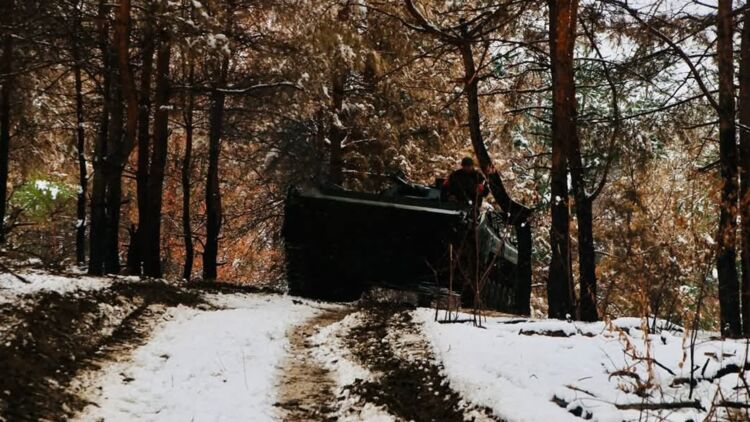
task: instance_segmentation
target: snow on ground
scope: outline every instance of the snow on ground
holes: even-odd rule
[[[324,368],[330,371],[336,384],[337,390],[335,396],[341,398],[337,403],[338,408],[335,416],[340,420],[351,422],[393,422],[397,420],[384,409],[369,402],[360,406],[361,398],[346,388],[358,380],[374,381],[377,376],[366,368],[352,355],[344,341],[352,328],[360,324],[363,317],[362,312],[356,312],[348,315],[338,322],[328,325],[310,338],[316,347],[312,355],[320,361]]]
[[[23,281],[13,275],[6,273],[0,274],[0,304],[13,302],[22,296],[47,291],[52,291],[64,294],[79,290],[96,290],[108,287],[117,279],[113,278],[91,277],[84,276],[76,277],[53,275],[45,272],[29,271],[20,271],[16,273],[26,281]]]
[[[307,303],[295,304],[290,297],[267,295],[208,295],[209,301],[225,309],[215,310],[202,310],[184,307],[171,308],[167,312],[165,322],[160,325],[148,343],[136,349],[130,360],[109,365],[99,374],[86,399],[92,402],[79,416],[78,420],[139,421],[266,421],[275,419],[275,383],[278,369],[286,355],[287,330],[316,314],[317,309]]]
[[[748,361],[746,341],[712,340],[705,334],[699,336],[695,351],[696,377],[703,378],[696,386],[693,397],[689,397],[690,353],[689,341],[679,332],[663,332],[657,335],[644,336],[638,319],[614,320],[612,324],[568,322],[555,320],[520,320],[516,318],[488,318],[484,329],[461,323],[443,324],[434,321],[434,310],[420,309],[414,312],[416,320],[421,322],[438,359],[442,360],[451,386],[475,405],[489,407],[498,415],[510,421],[575,421],[581,419],[559,407],[566,406],[568,411],[577,411],[595,421],[654,420],[684,421],[705,419],[717,397],[719,386],[724,400],[747,403],[748,399],[738,375],[730,374],[712,382],[721,369]],[[625,410],[617,408],[627,404],[691,402],[698,399],[702,409],[668,410],[641,414],[641,410]],[[540,331],[557,332],[559,336],[527,335]]]

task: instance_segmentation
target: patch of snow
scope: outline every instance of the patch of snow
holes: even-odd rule
[[[581,410],[593,420],[602,422],[630,420],[703,420],[707,415],[718,392],[730,401],[747,401],[738,386],[744,385],[737,374],[731,374],[714,381],[709,380],[729,365],[743,366],[747,359],[747,343],[737,340],[715,340],[706,333],[700,333],[695,349],[696,376],[707,380],[697,382],[692,399],[689,395],[690,359],[690,343],[676,326],[657,334],[643,335],[640,318],[621,318],[609,324],[572,322],[557,320],[519,320],[515,318],[487,318],[484,330],[461,324],[441,324],[434,321],[434,310],[419,309],[414,312],[415,320],[421,323],[437,358],[442,361],[451,386],[476,406],[488,406],[496,414],[509,421],[580,421],[570,411]],[[620,410],[617,405],[651,402],[656,403],[685,402],[698,399],[703,409],[667,410],[642,414],[637,410]],[[653,386],[646,387],[649,397],[645,399],[637,394],[637,389],[649,383]],[[523,334],[544,332],[557,332],[559,336]]]
[[[54,201],[56,199],[60,191],[59,187],[53,183],[45,180],[37,180],[34,182],[37,190],[41,191],[45,191],[49,192],[50,196]]]
[[[112,278],[90,277],[85,276],[77,277],[72,277],[53,275],[44,272],[26,271],[18,271],[17,274],[29,283],[23,282],[13,275],[6,273],[0,274],[0,304],[12,302],[17,300],[22,296],[26,295],[52,291],[63,294],[74,292],[80,290],[86,291],[103,289],[110,286],[116,279]]]

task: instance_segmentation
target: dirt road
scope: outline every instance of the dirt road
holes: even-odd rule
[[[364,305],[344,311],[327,312],[290,332],[291,353],[283,372],[278,405],[283,410],[282,419],[286,421],[309,421],[336,420],[342,417],[343,400],[348,399],[346,419],[369,420],[367,416],[352,417],[351,398],[355,400],[354,407],[361,409],[376,407],[381,410],[378,417],[384,420],[407,421],[498,421],[489,410],[469,406],[450,387],[428,345],[412,319],[408,308],[377,305]],[[340,329],[335,335],[343,339],[345,350],[340,353],[347,355],[374,376],[368,379],[357,379],[349,385],[336,385],[330,372],[313,353],[316,343],[310,339],[322,329],[338,322],[351,313],[357,313],[356,324]]]
[[[349,307],[332,310],[326,310],[320,315],[289,331],[288,336],[291,349],[282,370],[278,393],[279,399],[275,406],[279,407],[281,419],[294,422],[335,420],[332,415],[335,410],[335,399],[336,387],[330,373],[313,355],[313,345],[309,339],[321,329],[342,319],[352,311]]]
[[[212,315],[235,315],[236,327],[221,326],[227,319],[217,319],[219,325],[205,325],[206,330],[219,331],[219,336],[265,342],[264,337],[249,336],[246,324],[275,324],[267,312],[275,309],[279,317],[298,311],[310,315],[287,325],[268,339],[282,346],[272,356],[286,356],[275,369],[268,370],[269,385],[253,395],[269,394],[268,411],[262,419],[293,421],[434,421],[497,420],[489,411],[468,406],[449,384],[407,307],[377,304],[353,305],[325,305],[276,295],[270,305],[263,305],[272,298],[221,287],[222,300],[230,309],[217,308],[203,293],[217,293],[217,286],[195,286],[187,288],[156,282],[116,283],[106,289],[68,293],[45,292],[27,296],[16,302],[0,305],[0,374],[0,421],[69,420],[86,408],[103,406],[117,410],[121,404],[139,415],[146,409],[170,409],[172,394],[183,394],[186,401],[198,392],[166,385],[163,398],[153,390],[150,396],[134,395],[144,407],[128,402],[130,390],[148,381],[147,372],[133,378],[124,373],[103,385],[125,395],[115,397],[113,402],[96,403],[90,394],[91,382],[119,362],[130,362],[134,351],[158,343],[153,352],[163,353],[154,370],[165,376],[173,376],[164,362],[183,362],[168,349],[182,339],[189,346],[193,336],[210,337],[190,330],[190,338],[175,337],[159,343],[153,338],[154,329],[166,324],[173,328],[183,326],[165,321],[164,317],[179,307],[204,315],[194,320],[197,328]],[[206,356],[202,367],[198,359],[184,361],[192,383],[210,382],[222,377],[226,383],[244,374],[245,383],[238,383],[238,397],[250,386],[244,363],[260,362],[259,348],[239,349],[239,344],[214,352],[240,355],[236,370],[215,372],[213,359],[224,368],[230,357]],[[252,420],[257,408],[246,408],[242,413],[232,414],[233,420]],[[222,403],[207,414],[219,414],[234,406]],[[175,348],[174,352],[187,352],[191,347]]]

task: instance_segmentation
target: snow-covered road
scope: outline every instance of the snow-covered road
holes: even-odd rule
[[[575,421],[584,416],[600,422],[630,420],[701,420],[711,415],[747,414],[750,398],[750,342],[715,338],[711,333],[700,332],[692,354],[689,339],[679,327],[644,336],[640,318],[623,318],[606,322],[586,323],[513,317],[489,317],[481,330],[469,324],[435,322],[435,310],[366,301],[350,305],[324,304],[228,286],[186,286],[157,282],[54,276],[38,273],[24,273],[28,283],[0,276],[0,372],[9,376],[0,378],[0,420],[159,421],[300,421],[333,419],[357,422],[500,420],[517,421]]]
[[[293,326],[316,314],[317,308],[304,303],[293,303],[292,298],[275,295],[209,295],[209,302],[226,309],[214,310],[202,310],[181,306],[168,310],[165,316],[168,320],[159,325],[151,340],[136,350],[130,359],[108,366],[93,383],[86,398],[92,402],[76,419],[84,421],[103,420],[110,421],[275,421],[276,380],[280,365],[286,355],[287,340],[286,333]]]

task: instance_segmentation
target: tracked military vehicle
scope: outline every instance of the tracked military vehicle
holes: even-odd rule
[[[291,294],[311,298],[329,300],[357,300],[366,289],[375,286],[426,292],[446,289],[450,284],[459,295],[463,283],[451,279],[451,267],[455,272],[457,257],[452,264],[450,250],[457,251],[470,238],[473,245],[474,256],[481,264],[481,273],[488,273],[482,295],[484,306],[500,310],[512,309],[516,278],[517,250],[499,234],[500,216],[491,211],[483,210],[476,217],[473,208],[442,200],[437,181],[435,186],[412,184],[400,177],[395,177],[392,186],[378,193],[357,192],[335,187],[311,186],[289,189],[285,207],[283,234],[285,242],[288,285]]]

